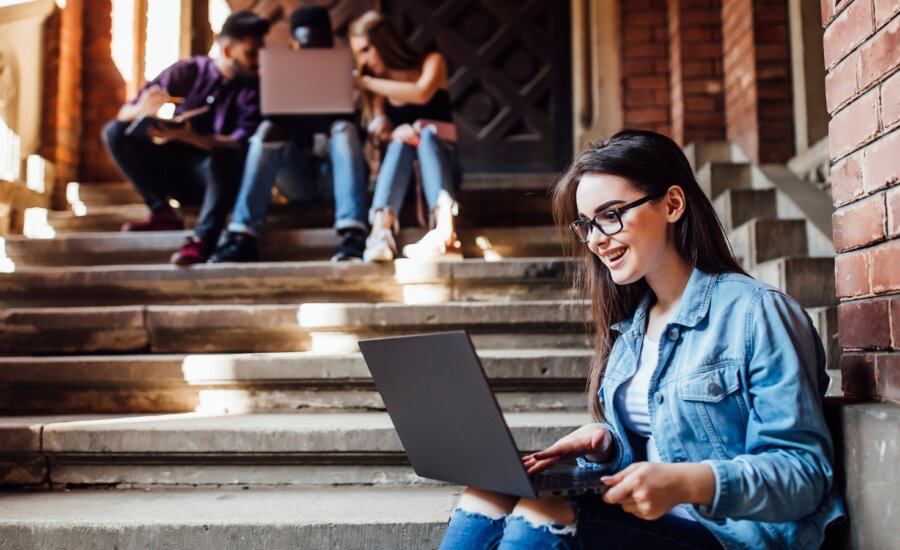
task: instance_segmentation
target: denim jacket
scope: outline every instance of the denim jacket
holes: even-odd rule
[[[822,399],[828,384],[822,343],[805,311],[791,298],[776,289],[739,274],[711,275],[694,269],[677,310],[660,337],[658,367],[651,380],[648,399],[651,427],[662,462],[702,462],[713,468],[716,484],[712,506],[688,506],[690,514],[707,527],[726,548],[820,548],[826,524],[844,515],[843,502],[833,486],[833,446],[823,415]],[[605,426],[616,441],[616,456],[608,463],[594,463],[578,458],[582,466],[616,472],[639,459],[613,404],[615,391],[635,373],[642,346],[650,297],[645,297],[632,318],[612,326],[618,335],[612,348],[598,395],[606,417]]]

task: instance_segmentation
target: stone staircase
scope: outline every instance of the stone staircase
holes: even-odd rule
[[[565,284],[565,264],[551,223],[546,189],[552,175],[469,178],[463,187],[461,229],[467,260],[456,263],[332,264],[325,261],[337,243],[329,228],[330,209],[277,205],[261,263],[177,268],[164,263],[185,233],[114,234],[120,222],[143,214],[135,194],[124,184],[83,185],[69,189],[72,211],[48,216],[54,239],[6,238],[6,261],[15,271],[0,275],[0,427],[0,483],[17,489],[0,495],[0,548],[50,547],[309,548],[436,548],[459,488],[419,478],[411,470],[355,343],[361,338],[464,328],[469,330],[520,450],[539,449],[588,420],[582,388],[590,356],[589,311]],[[687,149],[748,272],[797,296],[817,324],[835,367],[833,261],[814,252],[825,247],[803,218],[784,214],[803,210],[754,167],[735,161],[730,147],[700,144]],[[409,229],[400,240],[415,240],[422,230]]]

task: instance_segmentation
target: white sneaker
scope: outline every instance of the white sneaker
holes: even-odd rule
[[[389,262],[393,260],[397,253],[397,246],[392,232],[387,228],[381,228],[373,231],[366,241],[366,248],[362,259],[367,262]]]
[[[431,230],[421,239],[415,243],[412,243],[403,247],[403,254],[408,258],[416,260],[427,260],[458,261],[463,259],[460,241],[454,239],[452,243],[448,244],[443,236],[440,235],[437,230]]]

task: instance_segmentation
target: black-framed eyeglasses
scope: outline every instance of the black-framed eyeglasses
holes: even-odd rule
[[[588,242],[591,234],[592,228],[596,228],[605,235],[610,236],[620,232],[624,226],[622,219],[622,215],[625,211],[639,206],[649,201],[659,199],[663,195],[648,195],[619,207],[602,211],[590,219],[580,219],[571,223],[570,227],[580,242]]]

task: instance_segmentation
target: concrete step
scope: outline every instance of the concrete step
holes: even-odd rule
[[[753,218],[729,232],[728,237],[735,255],[742,259],[743,267],[748,270],[752,269],[758,264],[781,257],[808,255],[808,250],[805,220],[799,219]]]
[[[836,305],[837,301],[834,284],[834,259],[830,257],[821,258],[817,257],[785,257],[761,263],[750,270],[749,274],[758,280],[780,289],[797,300],[804,307],[809,308]]]
[[[829,400],[826,406],[826,413],[836,445],[836,486],[841,489],[850,519],[845,545],[834,544],[834,548],[874,549],[900,548],[900,530],[896,529],[898,497],[900,493],[900,469],[896,468],[900,461],[900,405],[889,403],[857,403],[847,400]]]
[[[417,483],[417,479],[407,467],[408,461],[387,412],[307,412],[301,413],[216,414],[189,413],[147,416],[141,415],[115,415],[53,418],[40,416],[29,423],[29,417],[12,417],[12,433],[33,435],[6,439],[0,464],[16,464],[16,457],[31,456],[45,461],[46,469],[40,478],[34,477],[30,483],[73,484],[81,485],[98,484],[361,484],[396,483]],[[504,413],[507,423],[520,451],[526,452],[544,448],[590,419],[585,409],[579,412],[540,412]],[[0,469],[0,484],[9,483],[10,475]],[[16,483],[23,479],[20,470],[14,470]],[[0,421],[0,433],[7,431]]]
[[[812,320],[813,324],[823,341],[823,345],[826,353],[828,369],[832,373],[840,374],[840,358],[842,354],[842,349],[838,343],[837,306],[826,306],[824,307],[807,308],[807,312]],[[839,383],[835,389],[839,391],[840,386]]]
[[[52,239],[31,239],[19,236],[5,237],[5,253],[18,267],[127,265],[134,264],[167,264],[172,253],[180,248],[189,231],[133,233],[75,233],[58,235]],[[559,256],[562,251],[559,238],[553,225],[528,227],[498,227],[460,228],[459,235],[465,257],[494,260],[510,257],[545,256]],[[334,254],[340,239],[331,228],[278,230],[267,233],[263,240],[261,254],[263,261],[296,261],[327,260]],[[397,244],[402,246],[420,239],[426,231],[421,228],[402,229]],[[0,245],[0,261],[4,257]]]
[[[747,163],[725,162],[708,162],[700,167],[696,174],[701,188],[710,200],[715,200],[724,192],[730,189],[749,189],[753,188],[752,166]]]
[[[74,206],[80,203],[86,206],[105,206],[142,203],[143,199],[130,182],[126,181],[117,182],[68,182],[66,195],[69,204]],[[467,174],[462,185],[467,190],[513,190],[546,191],[556,175],[552,173],[512,174]],[[374,180],[369,182],[370,192],[374,185]]]
[[[729,162],[733,161],[738,162],[746,161],[745,157],[738,147],[722,140],[721,142],[693,142],[684,147],[683,150],[693,170],[696,172],[705,164],[711,162]]]
[[[0,506],[4,511],[0,524],[0,537],[6,548],[64,548],[72,550],[107,548],[186,548],[198,550],[230,550],[298,548],[306,549],[325,548],[340,550],[402,550],[438,547],[460,489],[448,487],[251,487],[244,490],[237,488],[200,488],[192,489],[154,488],[146,490],[88,490],[0,493]]]
[[[554,176],[550,174],[512,175],[499,174],[495,175],[475,175],[466,178],[459,191],[460,212],[459,223],[463,226],[480,226],[539,225],[553,223],[547,193]],[[80,185],[70,198],[71,211],[55,211],[48,214],[48,225],[57,233],[95,231],[118,231],[124,222],[147,218],[149,212],[140,198],[124,189],[125,184],[106,184],[94,193],[88,190],[88,185]],[[332,225],[334,218],[333,201],[320,201],[307,204],[272,204],[267,221],[269,228],[328,227]],[[401,226],[416,225],[415,197],[410,194],[401,213]],[[189,227],[196,222],[197,206],[188,206],[180,209]],[[366,203],[371,204],[371,191]],[[124,203],[128,199],[134,202]]]
[[[721,193],[713,202],[714,208],[726,232],[728,232],[754,218],[777,218],[776,191],[773,189],[728,189]]]
[[[314,262],[292,262],[229,264],[203,264],[188,269],[170,265],[23,268],[13,273],[0,274],[0,306],[69,306],[143,304],[276,303],[306,301],[401,301],[407,303],[431,303],[449,301],[507,300],[520,299],[563,299],[572,294],[565,281],[566,262],[559,258],[518,258],[495,261],[469,260],[458,262],[425,262],[402,259],[385,264]]]
[[[360,354],[315,354],[306,352],[217,355],[152,355],[41,357],[0,357],[0,414],[51,414],[200,412],[219,413],[343,409],[383,410],[384,406]],[[585,411],[584,383],[592,352],[587,349],[548,349],[544,350],[488,350],[478,353],[502,408],[508,411],[546,410]]]
[[[356,351],[357,339],[374,337],[459,329],[468,330],[478,348],[493,349],[585,348],[590,344],[582,321],[590,317],[587,308],[579,302],[563,300],[509,302],[456,302],[428,305],[341,303],[128,306],[55,308],[8,308],[0,311],[0,355],[118,352],[190,353],[291,351],[340,352]]]

